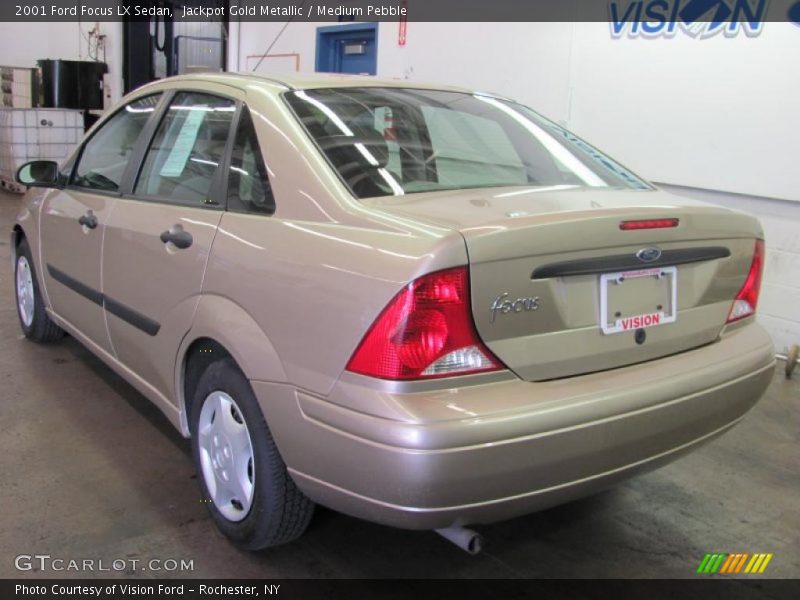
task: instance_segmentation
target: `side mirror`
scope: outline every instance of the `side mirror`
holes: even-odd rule
[[[22,165],[18,170],[16,174],[16,178],[17,182],[30,187],[53,187],[57,185],[59,181],[59,170],[57,162],[42,160],[37,160]]]

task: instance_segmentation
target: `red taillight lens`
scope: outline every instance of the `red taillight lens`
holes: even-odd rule
[[[665,228],[672,228],[677,227],[679,223],[679,219],[675,218],[665,218],[663,219],[654,219],[638,220],[622,221],[619,226],[621,230],[629,231],[632,230],[641,230]]]
[[[424,275],[406,286],[388,305],[369,329],[347,365],[349,371],[378,378],[398,380],[426,379],[498,370],[504,367],[480,341],[474,328],[470,308],[468,273],[466,266]]]
[[[764,240],[756,240],[754,252],[749,272],[744,284],[735,299],[731,308],[727,321],[728,324],[751,315],[755,313],[761,284],[764,265],[765,253]]]

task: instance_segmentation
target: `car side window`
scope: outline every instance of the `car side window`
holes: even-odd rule
[[[147,152],[142,169],[134,190],[135,194],[174,202],[202,205],[210,204],[209,194],[215,174],[224,154],[235,109],[235,100],[197,92],[179,92],[172,100]]]
[[[275,210],[275,203],[267,171],[256,134],[251,114],[247,107],[243,105],[231,156],[228,183],[228,209],[237,212],[254,212],[272,214]]]
[[[72,177],[71,184],[80,187],[113,192],[119,191],[123,175],[141,132],[154,111],[161,97],[161,93],[138,99],[127,105],[110,118],[85,144]]]

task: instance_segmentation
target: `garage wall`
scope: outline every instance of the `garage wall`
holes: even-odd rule
[[[3,66],[13,66],[31,68],[36,67],[37,60],[43,59],[88,60],[87,43],[83,36],[94,27],[96,23],[58,22],[0,22],[0,37],[3,41],[0,62]],[[107,35],[106,46],[106,56],[109,69],[109,78],[112,101],[116,102],[121,96],[122,88],[122,24],[113,22],[100,23],[101,33]]]
[[[800,201],[800,170],[796,169],[796,133],[786,124],[795,121],[796,101],[800,96],[800,81],[793,56],[800,56],[800,28],[788,23],[766,23],[760,37],[737,36],[731,39],[720,36],[700,41],[682,33],[671,39],[612,39],[607,25],[599,23],[575,24],[569,113],[571,126],[590,139],[602,139],[607,150],[622,158],[654,180],[708,189]]]
[[[768,257],[760,309],[761,321],[772,335],[779,353],[800,340],[800,213],[800,182],[794,129],[800,85],[794,58],[800,54],[800,28],[784,23],[766,23],[760,36],[697,40],[680,33],[671,39],[612,39],[608,23],[409,23],[406,47],[397,46],[398,23],[380,23],[378,35],[378,76],[455,84],[511,96],[566,125],[648,179],[673,186],[678,193],[758,214],[768,237]],[[238,71],[256,63],[246,56],[263,54],[283,27],[283,23],[235,23],[231,25],[228,68]],[[290,23],[269,54],[298,54],[301,71],[314,71],[316,23]],[[279,57],[265,60],[260,70],[293,71],[295,62]]]

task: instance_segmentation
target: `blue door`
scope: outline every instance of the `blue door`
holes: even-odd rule
[[[323,72],[375,75],[377,70],[377,23],[321,27],[317,28],[316,71]]]

